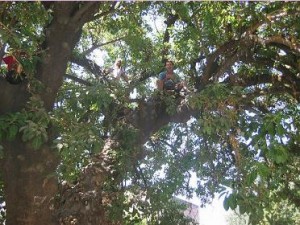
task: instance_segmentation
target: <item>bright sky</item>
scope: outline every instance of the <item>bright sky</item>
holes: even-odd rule
[[[200,214],[199,212],[200,221],[200,225],[227,225],[227,219],[230,214],[232,214],[232,210],[229,209],[228,211],[225,210],[223,206],[223,201],[225,196],[221,197],[222,198],[217,197],[213,200],[211,204],[208,205],[204,208],[200,208]]]
[[[187,199],[183,196],[176,196],[178,197],[199,206],[199,220],[200,224],[198,225],[227,225],[226,219],[231,212],[230,210],[226,211],[223,206],[223,202],[225,195],[223,195],[220,199],[217,195],[217,197],[215,197],[211,204],[208,205],[204,208],[200,208],[200,199],[195,196],[191,199]],[[197,185],[197,178],[195,173],[191,171],[191,176],[190,185],[195,188]]]
[[[225,209],[223,207],[223,199],[214,199],[214,200],[211,205],[209,205],[205,208],[200,208],[200,216],[199,214],[200,220],[200,225],[227,225],[226,218],[226,216],[231,212],[229,211],[225,211]]]
[[[224,209],[223,204],[223,200],[224,198],[219,199],[218,197],[215,198],[212,203],[208,205],[204,208],[200,208],[200,200],[196,197],[192,199],[187,200],[187,199],[181,196],[177,196],[180,198],[199,206],[199,220],[200,224],[198,225],[228,225],[227,221],[226,220],[229,214],[231,214],[231,210],[227,211]]]

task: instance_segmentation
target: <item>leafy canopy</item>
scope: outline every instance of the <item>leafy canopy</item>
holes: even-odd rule
[[[127,211],[125,220],[139,222],[146,218],[152,223],[169,218],[169,209],[173,207],[169,200],[175,195],[181,194],[190,197],[194,191],[201,200],[202,205],[207,203],[217,194],[225,194],[224,209],[234,209],[238,206],[241,213],[249,212],[251,223],[256,224],[264,218],[268,219],[267,212],[271,212],[285,200],[294,208],[299,208],[300,193],[297,188],[299,184],[299,65],[299,23],[300,7],[298,2],[234,2],[230,3],[216,2],[117,2],[110,15],[97,17],[84,27],[81,39],[77,45],[66,72],[68,76],[59,91],[55,107],[49,115],[40,117],[29,115],[28,111],[0,118],[1,138],[14,138],[19,131],[25,140],[37,146],[46,140],[43,124],[53,123],[57,129],[58,137],[54,143],[61,155],[62,160],[58,171],[62,179],[74,181],[91,156],[97,154],[104,145],[106,134],[119,138],[120,148],[111,152],[117,161],[117,170],[121,179],[117,189],[141,197],[134,200],[125,195],[118,200],[119,212]],[[192,92],[185,99],[189,109],[189,120],[185,123],[172,122],[161,127],[149,136],[143,145],[137,141],[142,130],[126,118],[126,113],[141,110],[141,102],[149,103],[155,95],[152,81],[163,68],[162,60],[172,58],[176,64],[176,71],[186,82]],[[7,15],[1,25],[6,27],[1,32],[1,41],[14,49],[23,48],[33,54],[43,39],[42,27],[51,17],[44,10],[38,10],[23,24],[10,24],[11,18]],[[111,66],[117,57],[121,57],[131,82],[128,86],[112,82],[103,69]],[[11,7],[19,21],[25,21],[22,7],[40,9],[40,4],[2,4],[1,13]],[[171,118],[178,113],[175,99],[164,97],[164,103]],[[197,186],[191,185],[191,172],[197,175]],[[98,15],[110,8],[110,3],[104,3]],[[158,209],[166,209],[164,218],[158,218]],[[96,64],[101,56],[104,64]],[[129,102],[128,93],[135,93]],[[102,55],[94,53],[101,51]],[[146,204],[145,197],[150,203]]]

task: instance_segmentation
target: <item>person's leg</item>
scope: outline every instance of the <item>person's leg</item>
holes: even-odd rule
[[[24,72],[18,73],[14,70],[11,70],[7,72],[5,78],[10,84],[19,84],[26,78],[26,74]]]

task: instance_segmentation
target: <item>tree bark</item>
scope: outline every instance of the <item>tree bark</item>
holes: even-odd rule
[[[122,224],[122,210],[119,215],[114,215],[114,219],[109,217],[109,206],[113,205],[114,201],[124,194],[124,190],[120,190],[119,186],[122,181],[122,174],[119,174],[118,161],[111,152],[115,151],[122,150],[122,137],[114,136],[113,138],[107,139],[104,147],[100,152],[92,158],[90,163],[84,168],[78,180],[74,185],[63,183],[60,189],[60,196],[57,205],[57,218],[63,225],[78,225],[85,224],[92,225],[96,224],[107,225],[117,225]],[[188,121],[193,111],[184,103],[182,98],[178,98],[176,102],[177,112],[170,116],[166,109],[166,105],[162,104],[160,98],[156,98],[151,101],[145,102],[140,102],[138,109],[131,112],[126,115],[127,122],[139,130],[138,135],[131,145],[131,149],[143,149],[141,146],[147,141],[150,136],[163,126],[171,122],[184,122]],[[128,162],[128,168],[122,168],[122,171],[130,170],[138,160],[142,159],[146,155],[140,150],[134,150]]]
[[[24,143],[19,134],[14,141],[2,141],[4,149],[4,158],[1,166],[5,187],[5,197],[7,212],[6,225],[58,225],[52,213],[54,209],[53,204],[58,185],[57,179],[55,174],[57,166],[59,162],[56,150],[52,148],[52,139],[48,129],[49,142],[45,143],[40,149],[34,149],[30,143]],[[53,2],[53,18],[51,22],[45,30],[45,40],[41,47],[40,63],[36,67],[36,72],[35,77],[41,82],[42,90],[36,89],[35,95],[39,95],[47,111],[51,111],[53,107],[58,90],[61,86],[64,75],[73,50],[80,37],[82,28],[85,23],[93,18],[93,16],[99,8],[100,2],[91,2],[87,3],[77,2]],[[24,109],[31,95],[28,90],[28,83],[25,82],[20,85],[11,85],[1,78],[0,83],[0,113],[3,114],[18,112]]]
[[[5,196],[7,215],[7,225],[19,225],[56,224],[52,218],[51,212],[53,208],[52,204],[54,196],[57,191],[57,180],[54,172],[57,166],[58,162],[55,152],[46,145],[42,148],[34,151],[30,145],[26,144],[19,138],[13,142],[5,142],[3,146],[5,150],[5,159],[3,167],[3,178],[5,182]]]

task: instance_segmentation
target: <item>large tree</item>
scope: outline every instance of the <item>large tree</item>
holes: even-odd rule
[[[5,51],[26,51],[28,55],[22,62],[27,78],[21,85],[11,85],[2,77],[0,81],[1,193],[6,209],[6,225],[63,224],[136,224],[144,219],[150,224],[182,224],[186,222],[181,216],[174,216],[175,203],[171,202],[172,196],[179,194],[191,196],[195,191],[205,205],[217,192],[226,194],[224,207],[233,209],[238,205],[241,212],[249,212],[252,223],[256,223],[264,216],[262,211],[285,199],[296,208],[300,208],[300,196],[297,191],[299,184],[299,130],[300,60],[299,25],[300,5],[296,2],[227,3],[177,2],[44,2],[30,3],[22,2],[2,2],[0,6],[1,25],[1,59]],[[190,90],[188,95],[180,98],[159,93],[151,85],[152,81],[163,68],[163,61],[171,57],[176,63],[178,73],[185,79]],[[128,86],[112,81],[105,71],[105,67],[113,63],[116,57],[122,57],[131,82]],[[192,171],[198,176],[197,187],[192,186],[190,181]],[[99,57],[105,58],[104,66],[97,64]]]

